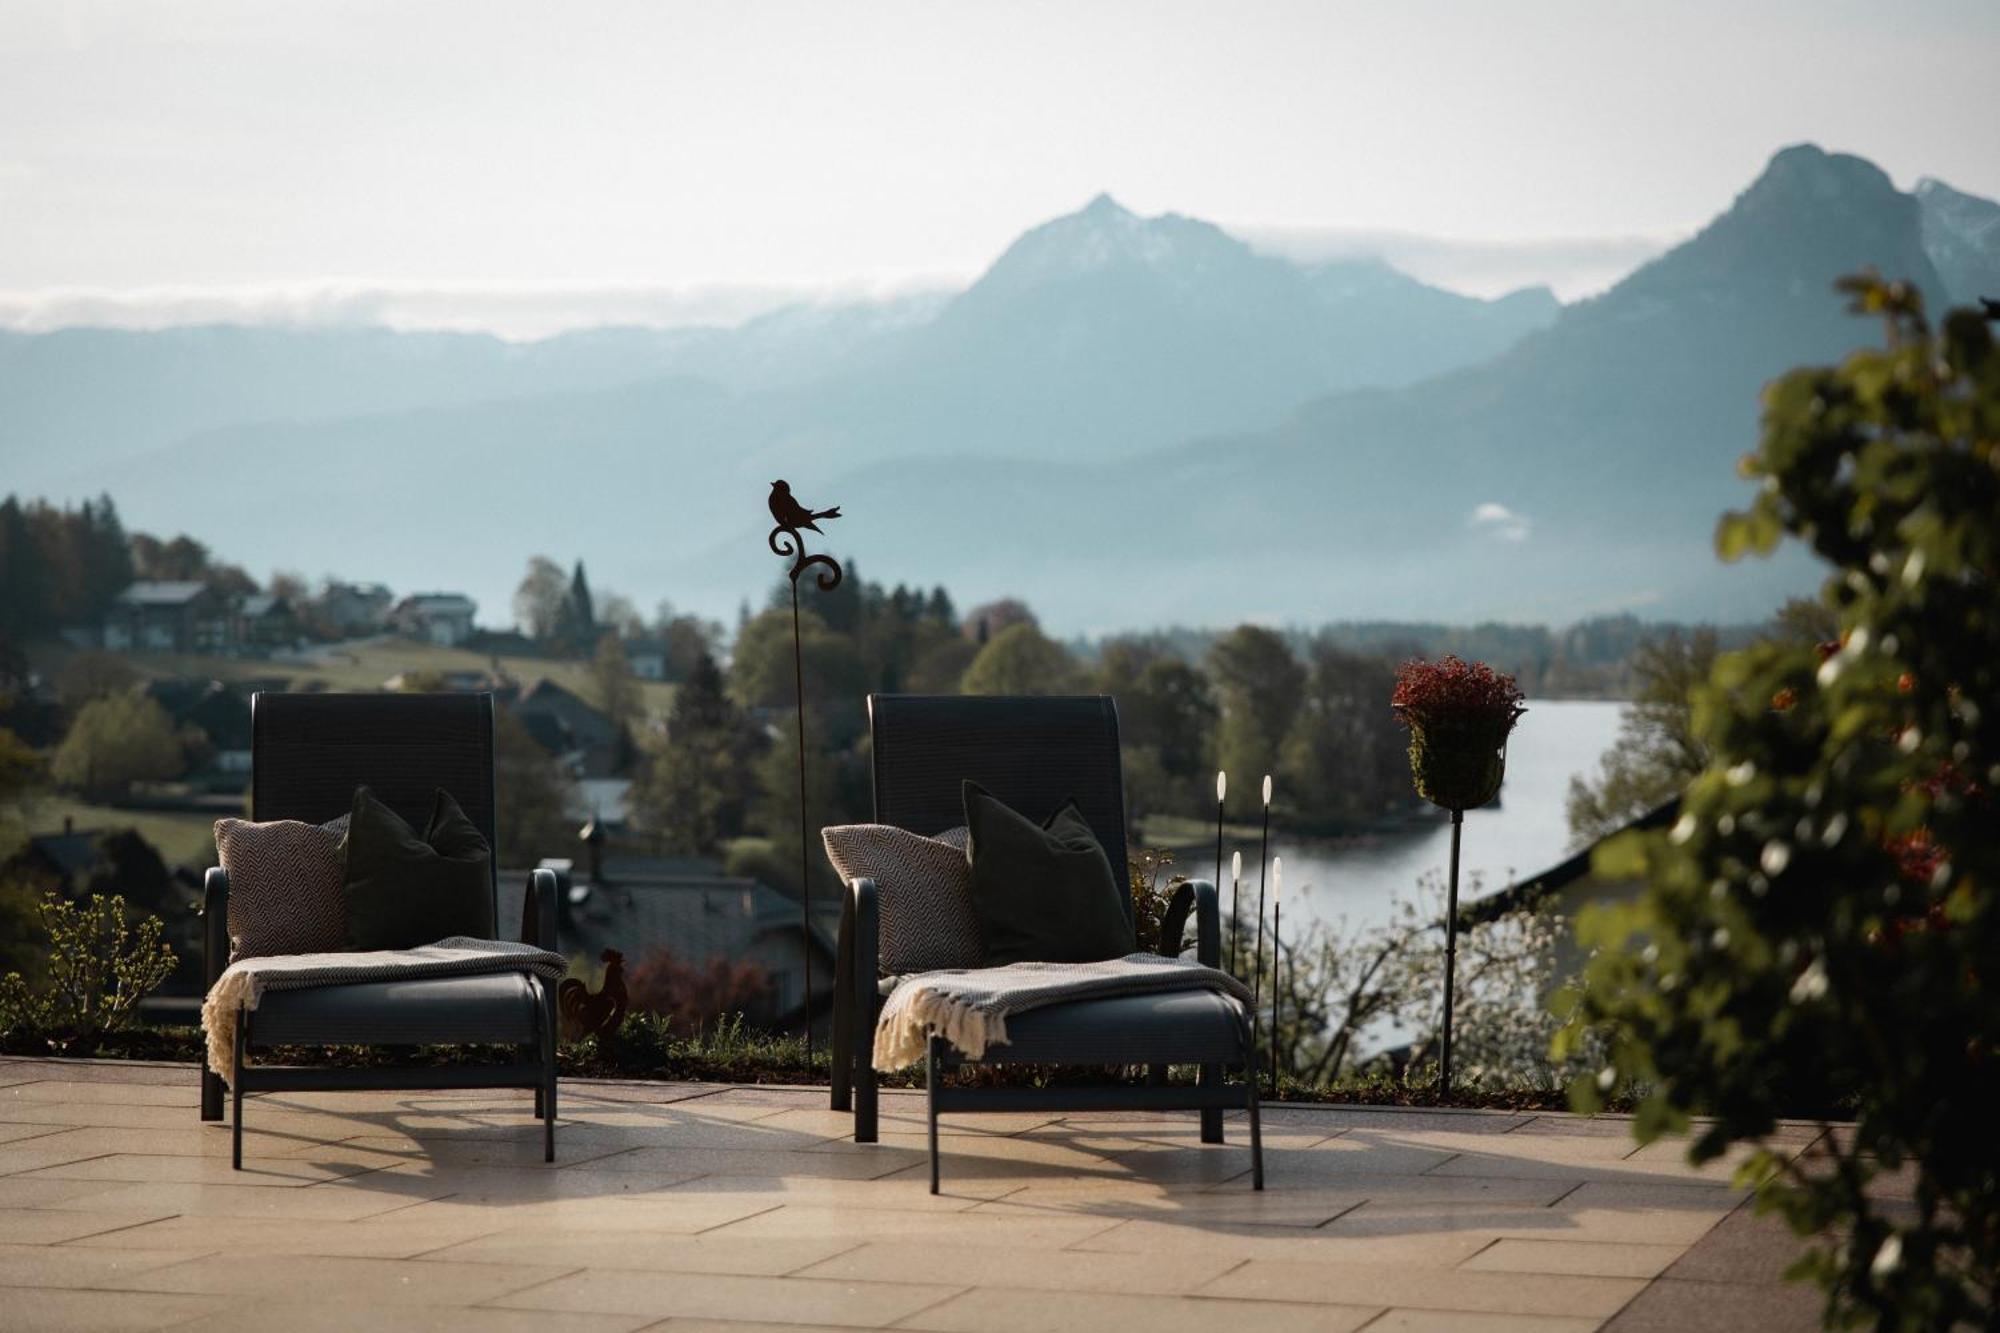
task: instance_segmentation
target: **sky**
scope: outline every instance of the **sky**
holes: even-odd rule
[[[2000,198],[1999,7],[1990,0],[1508,3],[996,3],[552,3],[271,0],[7,0],[0,8],[0,324],[157,323],[223,318],[489,328],[518,337],[591,322],[730,322],[798,294],[867,295],[966,282],[1023,230],[1108,191],[1136,212],[1198,215],[1287,254],[1377,251],[1424,278],[1482,294],[1544,280],[1568,298],[1600,288],[1724,208],[1778,147],[1805,139],[1875,160],[1904,188],[1926,175]]]

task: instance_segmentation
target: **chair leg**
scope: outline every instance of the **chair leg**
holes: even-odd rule
[[[544,998],[541,1042],[544,1071],[542,1087],[537,1090],[537,1108],[542,1117],[544,1132],[544,1159],[547,1164],[555,1161],[554,1137],[557,1114],[557,1073],[556,1014],[553,989],[545,982],[543,986]]]
[[[203,1122],[221,1121],[224,1117],[225,1082],[220,1074],[209,1067],[205,1055],[201,1079],[200,1117]]]
[[[929,1192],[933,1195],[939,1194],[940,1182],[938,1107],[939,1084],[941,1077],[941,1051],[943,1039],[933,1034],[929,1040],[926,1058],[927,1113],[930,1178]]]
[[[1200,1142],[1219,1144],[1225,1142],[1223,1112],[1218,1106],[1200,1109]],[[1211,1089],[1219,1087],[1223,1079],[1223,1066],[1204,1064],[1199,1069],[1198,1086]]]
[[[853,973],[853,908],[851,895],[843,895],[842,915],[837,944],[831,1039],[830,1108],[836,1112],[850,1111],[852,1104],[854,1026]]]
[[[1254,1063],[1246,1067],[1246,1102],[1251,1146],[1253,1190],[1262,1191],[1265,1186],[1265,1180],[1261,1138],[1260,1105],[1257,1087],[1257,1070]]]
[[[874,1143],[878,1141],[878,1114],[877,1075],[872,1062],[872,1050],[869,1042],[857,1040],[852,1043],[851,1059],[854,1130],[854,1141],[858,1143]]]
[[[232,1170],[242,1170],[243,1122],[243,1069],[249,1019],[247,1012],[239,1007],[235,1031],[230,1084],[232,1093]]]

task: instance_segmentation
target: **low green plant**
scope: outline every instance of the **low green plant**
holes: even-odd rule
[[[80,906],[55,893],[47,893],[37,908],[38,923],[48,940],[45,983],[33,986],[17,971],[0,978],[0,1027],[10,1034],[25,1031],[60,1040],[96,1037],[126,1025],[143,999],[167,979],[176,966],[176,956],[163,939],[163,923],[149,914],[131,922],[123,896],[92,895]]]

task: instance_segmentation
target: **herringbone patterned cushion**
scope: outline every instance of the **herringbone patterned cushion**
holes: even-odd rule
[[[227,923],[231,941],[231,963],[240,958],[339,951],[345,947],[345,905],[340,844],[350,818],[345,815],[320,826],[289,819],[262,823],[228,818],[215,822],[215,838],[221,864],[229,879]]]
[[[822,837],[830,860],[844,881],[864,876],[876,881],[879,911],[879,967],[884,975],[905,975],[933,970],[979,967],[983,956],[978,920],[972,905],[970,868],[965,854],[966,829],[957,827],[931,839],[890,825],[860,824],[824,828]]]

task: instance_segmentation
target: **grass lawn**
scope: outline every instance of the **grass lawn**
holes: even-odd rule
[[[475,651],[406,639],[386,637],[327,646],[313,651],[311,661],[282,660],[166,654],[126,654],[122,658],[145,678],[180,677],[238,682],[282,679],[289,690],[312,688],[352,691],[380,690],[384,682],[401,672],[440,672],[497,669],[526,686],[545,676],[596,705],[600,700],[588,661],[488,655]],[[664,716],[671,704],[675,686],[663,682],[637,681],[645,708],[653,715]],[[36,655],[36,667],[52,673],[73,650],[48,644]]]
[[[30,835],[61,833],[67,816],[78,831],[106,831],[124,828],[134,828],[156,849],[169,866],[185,864],[204,867],[214,863],[213,833],[214,814],[195,812],[185,813],[121,809],[58,795],[45,795],[29,802],[22,821]]]

